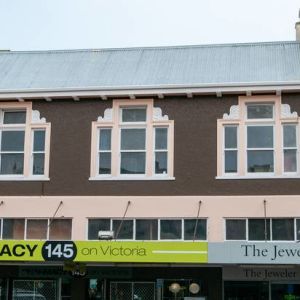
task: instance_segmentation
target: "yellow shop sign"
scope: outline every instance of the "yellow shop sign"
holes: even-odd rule
[[[150,241],[145,242],[139,241],[126,242],[116,241],[2,241],[0,243],[0,261],[63,261],[86,262],[105,262],[160,263],[207,263],[208,251],[207,242],[154,242]]]

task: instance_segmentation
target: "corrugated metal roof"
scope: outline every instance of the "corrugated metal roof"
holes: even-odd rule
[[[175,85],[185,86],[210,85],[208,84],[221,85],[245,83],[288,82],[300,82],[300,42],[273,42],[271,43],[233,44],[213,45],[164,47],[113,49],[55,51],[11,52],[0,52],[0,92],[11,90],[15,91],[36,89],[57,90],[68,88],[80,89],[91,88],[111,88],[160,87]]]

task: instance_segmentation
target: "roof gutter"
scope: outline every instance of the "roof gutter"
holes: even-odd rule
[[[100,97],[104,100],[110,97],[123,97],[167,95],[187,95],[210,94],[216,94],[218,95],[234,93],[268,93],[273,92],[277,93],[284,92],[300,92],[300,81],[290,81],[288,82],[271,82],[249,83],[236,83],[214,84],[175,85],[138,86],[110,87],[97,87],[77,88],[71,87],[67,88],[49,89],[34,89],[12,90],[0,90],[0,100],[9,100],[36,99],[45,98],[43,99],[62,98]]]

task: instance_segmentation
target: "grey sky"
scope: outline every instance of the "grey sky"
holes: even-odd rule
[[[123,47],[143,46],[200,44],[265,41],[295,40],[295,32],[294,25],[298,18],[299,0],[0,0],[0,49],[24,50],[91,48]]]

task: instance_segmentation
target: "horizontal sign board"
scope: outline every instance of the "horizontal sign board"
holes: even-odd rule
[[[110,241],[11,241],[6,241],[2,240],[0,243],[0,261],[29,261],[33,262],[50,261],[63,261],[86,262],[116,262],[139,263],[207,263],[207,259],[208,255],[207,250],[208,247],[206,242],[132,242]]]
[[[273,242],[258,242],[254,243],[250,242],[224,242],[222,243],[209,243],[208,252],[209,252],[208,261],[209,263],[236,264],[300,264],[300,243],[291,243],[281,242],[277,243]]]

